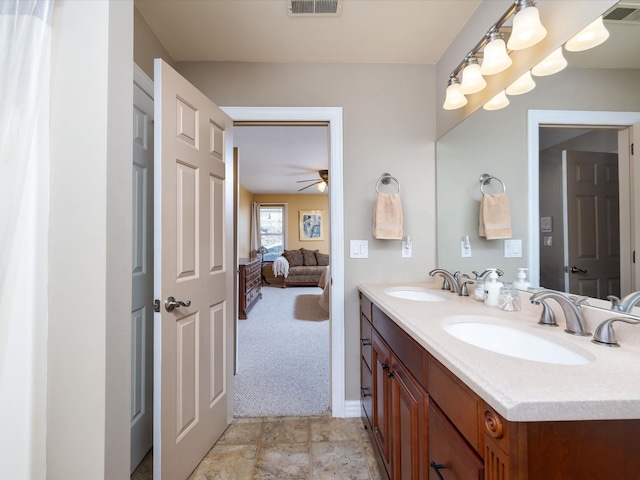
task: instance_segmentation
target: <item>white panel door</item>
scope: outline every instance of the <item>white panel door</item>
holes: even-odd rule
[[[227,299],[228,276],[231,272],[226,262],[225,227],[225,157],[231,142],[232,119],[163,61],[155,59],[155,147],[155,298],[160,300],[159,311],[156,315],[154,351],[154,479],[178,480],[187,478],[227,427],[228,404],[232,398],[227,381],[229,358],[234,353],[227,350],[227,336],[232,334],[232,316],[228,312],[234,307]],[[167,306],[171,296],[179,303],[173,310]]]
[[[132,271],[131,360],[131,473],[152,447],[153,439],[153,161],[153,101],[139,86],[134,85],[133,132],[133,154]]]
[[[567,291],[581,295],[604,299],[609,295],[620,296],[620,238],[618,154],[575,151],[563,151],[563,167],[566,171],[565,202],[567,213],[567,257],[565,267],[567,271],[569,282]]]

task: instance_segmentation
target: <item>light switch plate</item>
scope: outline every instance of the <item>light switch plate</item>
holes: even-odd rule
[[[513,239],[509,240],[504,240],[504,258],[517,258],[522,257],[522,240],[518,239]]]
[[[368,240],[350,240],[350,258],[368,258]]]

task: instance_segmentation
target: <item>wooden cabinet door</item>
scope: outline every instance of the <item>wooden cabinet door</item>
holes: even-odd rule
[[[392,357],[391,372],[392,376],[391,387],[392,433],[392,479],[397,480],[421,480],[428,479],[427,420],[428,397],[426,392],[396,359]]]
[[[372,356],[373,394],[373,407],[372,424],[373,434],[377,444],[387,471],[390,472],[391,462],[390,429],[391,425],[390,404],[390,383],[391,379],[388,374],[391,366],[391,352],[386,344],[375,331],[372,331],[372,347],[371,352]]]

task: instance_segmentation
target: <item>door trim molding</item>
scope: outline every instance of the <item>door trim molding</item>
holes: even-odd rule
[[[329,122],[331,187],[329,191],[330,207],[330,238],[331,272],[330,318],[331,324],[330,332],[331,370],[331,408],[333,417],[345,417],[347,411],[345,381],[346,377],[345,366],[345,323],[344,300],[344,244],[343,193],[343,116],[342,107],[219,107],[235,121],[291,121],[295,122],[314,121]]]
[[[603,125],[617,127],[629,127],[636,123],[640,122],[640,112],[585,111],[543,110],[529,110],[527,114],[528,122],[528,206],[529,228],[528,242],[529,258],[529,278],[533,285],[539,285],[540,275],[540,264],[539,205],[538,200],[539,184],[539,129],[541,124],[593,126]]]

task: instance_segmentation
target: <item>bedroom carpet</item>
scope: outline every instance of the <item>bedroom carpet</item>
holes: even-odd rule
[[[248,314],[248,319],[238,321],[238,371],[235,377],[234,417],[243,417],[329,415],[329,326],[328,313],[321,309],[318,303],[322,289],[315,287],[292,287],[283,289],[276,285],[272,287],[265,284],[262,289],[263,297]]]

